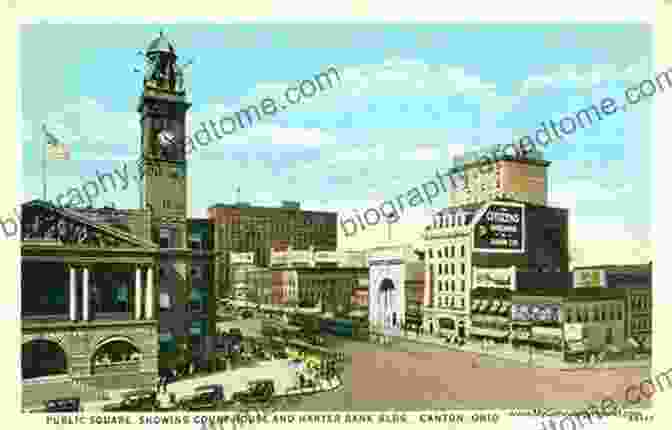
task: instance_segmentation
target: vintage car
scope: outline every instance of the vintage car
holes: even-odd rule
[[[248,382],[248,387],[246,391],[237,392],[233,394],[232,400],[236,402],[248,403],[255,402],[264,402],[270,400],[273,396],[275,392],[275,387],[273,379],[260,379]]]
[[[195,393],[184,397],[179,400],[178,405],[181,410],[201,410],[210,409],[215,410],[220,409],[225,404],[224,387],[220,384],[213,384],[211,385],[205,385],[195,388]]]
[[[143,389],[141,390],[135,390],[124,394],[121,402],[104,405],[102,410],[105,412],[140,411],[153,411],[160,406],[157,397],[157,393],[153,390]]]
[[[83,412],[83,408],[81,405],[80,398],[62,398],[58,399],[55,399],[44,401],[44,407],[40,409],[31,411],[32,412],[44,412],[48,413],[71,412]]]

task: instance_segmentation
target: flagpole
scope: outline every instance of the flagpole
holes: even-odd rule
[[[47,158],[46,149],[47,144],[44,140],[42,143],[43,148],[42,149],[42,170],[43,192],[43,200],[47,202],[47,193],[46,172],[46,167],[47,163],[46,156]],[[46,139],[46,127],[43,123],[43,135]]]

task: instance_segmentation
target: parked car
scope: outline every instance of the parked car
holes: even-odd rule
[[[224,406],[225,402],[224,387],[220,384],[213,384],[211,385],[205,385],[197,387],[194,394],[182,398],[178,401],[180,409],[189,411],[196,410],[202,410],[211,409],[216,410],[220,409]]]
[[[60,399],[55,399],[44,401],[44,407],[40,409],[31,411],[36,413],[43,412],[49,413],[70,412],[83,412],[83,408],[81,405],[80,398],[58,398]]]
[[[124,394],[121,402],[104,405],[102,410],[105,412],[138,411],[153,411],[160,406],[157,398],[157,394],[154,390],[142,389],[140,390],[135,390]]]
[[[234,401],[245,403],[258,402],[262,402],[270,400],[274,396],[275,390],[274,381],[271,379],[261,379],[248,382],[248,386],[247,390],[234,393],[232,397]]]

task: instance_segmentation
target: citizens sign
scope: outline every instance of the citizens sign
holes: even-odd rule
[[[474,245],[476,252],[491,253],[523,253],[525,250],[525,216],[524,205],[516,203],[502,202],[495,202],[487,205],[481,213],[474,225]]]

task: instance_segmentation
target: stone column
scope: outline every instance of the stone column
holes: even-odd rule
[[[77,299],[76,276],[76,268],[73,266],[69,266],[69,312],[71,321],[77,321]]]
[[[154,319],[154,294],[153,271],[153,266],[149,265],[147,269],[146,287],[145,290],[146,294],[145,309],[145,319]]]
[[[89,313],[89,298],[90,294],[89,287],[89,268],[85,266],[83,269],[83,285],[82,283],[83,288],[82,303],[83,314],[82,318],[84,321],[88,321],[90,316]]]
[[[136,269],[134,290],[135,292],[135,302],[134,306],[135,314],[135,319],[137,320],[141,319],[142,313],[142,284],[141,271],[141,267],[137,266]]]

